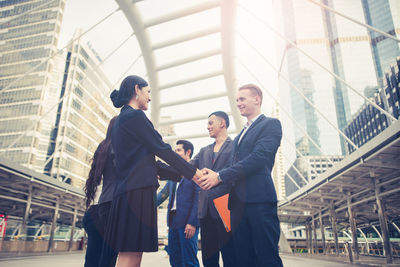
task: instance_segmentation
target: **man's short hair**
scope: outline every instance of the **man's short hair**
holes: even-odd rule
[[[208,116],[208,118],[214,115],[217,117],[221,118],[225,121],[226,125],[226,128],[228,128],[230,124],[229,117],[224,111],[216,111],[212,113]]]
[[[252,91],[254,95],[255,94],[259,96],[261,100],[260,104],[262,104],[263,96],[262,90],[256,85],[254,84],[247,84],[242,86],[238,89],[239,91],[242,90],[247,89]]]
[[[181,144],[183,147],[185,154],[190,148],[191,152],[189,156],[191,157],[189,158],[191,158],[193,154],[194,150],[194,148],[193,144],[189,141],[185,140],[179,140],[176,142],[176,146],[177,145]]]

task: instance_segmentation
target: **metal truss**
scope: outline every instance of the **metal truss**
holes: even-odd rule
[[[151,89],[151,119],[155,127],[171,125],[175,123],[180,123],[205,119],[205,115],[195,117],[191,116],[182,119],[162,121],[160,119],[160,108],[177,106],[179,105],[226,96],[228,97],[232,115],[236,126],[235,133],[241,125],[241,120],[240,115],[235,105],[235,92],[236,88],[235,77],[235,69],[233,60],[234,56],[234,29],[236,14],[236,1],[222,0],[224,1],[207,1],[173,12],[164,14],[161,16],[146,21],[140,12],[136,3],[129,0],[116,0],[116,1],[128,20],[136,35],[144,60]],[[193,32],[156,43],[152,43],[149,33],[149,28],[154,26],[163,24],[184,17],[196,14],[214,8],[220,8],[221,12],[221,24],[199,30]],[[196,55],[177,60],[164,64],[158,65],[155,56],[155,51],[161,49],[209,35],[221,32],[221,47],[207,51],[201,51],[200,49]],[[160,91],[169,89],[173,87],[184,85],[214,77],[220,76],[224,77],[226,88],[225,92],[196,97],[188,97],[183,100],[163,103],[160,97]],[[192,73],[186,77],[170,83],[160,84],[159,75],[159,71],[169,69],[200,60],[215,56],[221,54],[223,69],[218,71],[206,72]],[[206,137],[206,133],[192,135],[198,137]],[[169,139],[175,139],[178,137],[169,137]]]
[[[289,39],[280,32],[273,27],[267,23],[253,12],[246,7],[242,5],[239,6],[255,18],[267,28],[284,41],[289,45],[293,47],[298,51],[317,65],[322,69],[328,73],[337,80],[344,84],[353,92],[384,114],[392,121],[398,121],[394,116],[384,109],[365,96],[356,89],[346,81],[342,78],[330,70],[322,64],[315,58],[306,52],[301,48],[294,42]],[[369,29],[380,32],[382,32],[373,27],[369,26]],[[398,42],[400,41],[396,37],[394,41]],[[314,0],[310,2],[315,3]],[[333,12],[332,9],[328,11]],[[366,28],[365,24],[362,25]],[[307,98],[303,97],[305,100]],[[350,140],[345,140],[348,142]]]
[[[293,213],[293,211],[307,211],[311,215],[307,218],[299,217],[296,222],[303,218],[303,224],[309,224],[311,220],[320,220],[320,226],[329,225],[339,217],[345,227],[350,229],[351,237],[355,256],[357,258],[359,253],[356,234],[358,228],[372,227],[379,235],[383,246],[384,254],[388,263],[392,262],[392,253],[388,231],[388,224],[391,224],[400,232],[394,221],[399,219],[400,198],[398,197],[400,190],[400,169],[398,165],[400,149],[400,122],[396,121],[373,140],[366,144],[308,184],[291,195],[285,200],[279,203],[280,213]],[[281,217],[281,221],[290,221],[291,218]],[[332,230],[337,231],[337,226],[332,224]],[[380,231],[375,228],[379,223]]]
[[[18,221],[17,226],[12,233],[11,238],[23,237],[26,232],[28,222],[41,222],[41,226],[37,230],[33,236],[34,240],[38,238],[40,232],[45,225],[50,225],[48,252],[54,250],[54,237],[59,224],[67,225],[71,226],[69,237],[69,248],[72,248],[72,243],[81,230],[75,231],[76,226],[82,226],[82,219],[86,209],[85,202],[85,196],[82,190],[74,187],[43,174],[30,170],[30,169],[8,161],[4,158],[0,158],[0,197],[2,205],[0,212],[9,218]]]

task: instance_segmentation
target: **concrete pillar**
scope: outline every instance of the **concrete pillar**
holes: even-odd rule
[[[310,254],[313,254],[313,242],[312,231],[312,227],[310,222],[308,225],[309,236],[309,240]]]
[[[50,236],[48,246],[47,252],[53,252],[54,248],[54,238],[56,226],[59,209],[59,199],[57,199],[54,212],[51,228],[50,232]]]
[[[337,223],[337,218],[336,214],[333,203],[330,208],[330,213],[331,225],[334,237],[335,251],[336,255],[339,256],[339,247],[338,240]]]
[[[324,227],[325,227],[323,223],[322,214],[320,211],[320,217],[319,219],[321,234],[322,245],[323,251],[324,256],[326,253],[326,245],[325,234]]]
[[[318,249],[317,234],[316,225],[316,221],[314,217],[314,215],[312,216],[312,220],[313,236],[313,250],[315,254],[318,254]]]
[[[387,264],[391,264],[393,262],[393,258],[390,241],[389,236],[387,221],[385,211],[385,206],[384,202],[380,197],[380,187],[378,183],[378,179],[374,179],[375,194],[377,206],[378,208],[378,214],[380,223],[381,231],[383,242],[384,250]]]
[[[350,195],[347,199],[348,213],[350,226],[351,228],[352,241],[353,245],[354,257],[356,260],[359,259],[359,252],[357,236],[357,231],[356,222],[354,217],[354,213],[352,210],[351,203],[351,201],[352,203]]]
[[[308,254],[311,254],[311,241],[310,228],[309,223],[306,223],[305,227],[306,239],[306,243]]]
[[[77,206],[75,205],[73,217],[71,227],[71,233],[68,247],[68,251],[71,251],[73,243],[73,239],[74,235],[76,222],[77,218]]]
[[[32,197],[32,184],[30,184],[29,187],[29,193],[27,199],[27,201],[24,214],[23,220],[21,228],[21,233],[23,234],[27,233],[26,229],[26,225],[29,219],[29,212],[31,207]]]
[[[4,217],[0,217],[0,225],[1,229],[4,229],[5,225],[5,214]],[[3,240],[4,236],[2,235],[0,235],[0,251],[3,251]]]
[[[346,249],[347,249],[349,261],[351,263],[353,263],[353,259],[352,250],[350,244],[348,242],[344,242],[346,243],[344,244]]]

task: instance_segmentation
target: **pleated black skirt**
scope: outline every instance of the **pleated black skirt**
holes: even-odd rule
[[[106,231],[106,242],[117,252],[154,252],[158,251],[157,211],[156,210],[156,187],[146,187],[129,191],[113,199],[108,224],[108,228]]]

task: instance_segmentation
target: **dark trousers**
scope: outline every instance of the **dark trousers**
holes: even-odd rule
[[[99,225],[96,223],[99,221],[98,212],[98,205],[92,205],[85,213],[83,219],[83,225],[86,232],[88,236],[84,267],[95,267],[99,266],[99,262],[101,254],[102,246],[103,242],[103,238],[100,233],[99,229]]]
[[[86,232],[88,236],[87,246],[85,258],[85,262],[84,267],[97,267],[101,265],[103,261],[107,264],[102,266],[114,266],[116,261],[117,254],[108,246],[104,242],[104,234],[106,223],[108,216],[111,202],[98,205],[92,205],[85,213],[83,220],[83,225]]]
[[[198,246],[197,244],[198,240],[198,234],[199,230],[197,228],[193,237],[187,240],[184,232],[185,228],[178,228],[176,229],[169,229],[168,236],[168,250],[170,259],[170,263],[172,267],[187,267],[192,266],[196,267],[200,265],[197,258],[197,254]]]
[[[237,199],[234,199],[230,205],[231,211],[231,220],[235,250],[236,254],[237,266],[272,267],[282,267],[283,265],[279,255],[278,245],[280,234],[280,226],[277,211],[277,203],[244,203]]]
[[[185,236],[185,227],[177,228],[171,228],[170,226],[168,233],[168,250],[170,263],[172,267],[192,267],[190,266],[198,267],[200,266],[197,258],[198,244],[198,237],[199,229],[197,228],[192,238],[188,239]],[[170,222],[173,223],[174,215],[170,213]]]
[[[202,260],[205,267],[219,267],[219,254],[221,250],[223,262],[223,267],[230,267],[235,266],[235,254],[231,232],[227,232],[220,218],[216,219],[211,217],[208,212],[205,218],[200,219]]]

